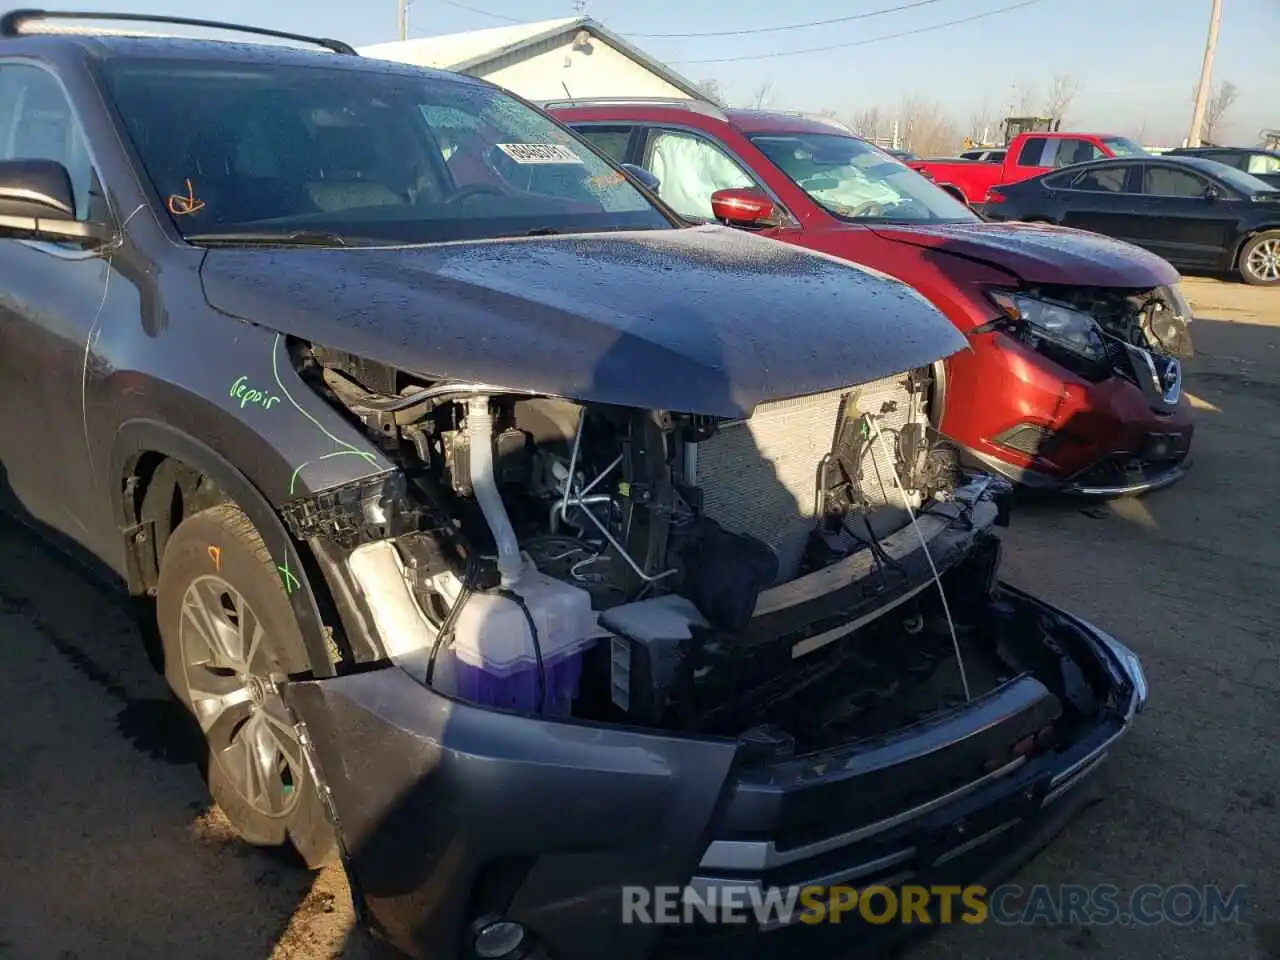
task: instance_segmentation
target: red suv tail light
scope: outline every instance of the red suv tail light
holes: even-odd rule
[[[987,204],[997,204],[1005,202],[1007,198],[1004,194],[996,190],[989,190],[986,195],[985,202]]]

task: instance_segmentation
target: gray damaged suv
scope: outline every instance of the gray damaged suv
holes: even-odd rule
[[[959,332],[918,294],[881,274],[728,228],[682,224],[642,184],[542,113],[484,81],[362,59],[332,40],[321,50],[140,36],[43,34],[41,20],[24,12],[0,19],[0,379],[5,500],[29,523],[104,567],[150,615],[165,676],[207,744],[209,789],[247,841],[294,845],[312,865],[342,856],[368,923],[402,949],[435,957],[595,957],[605,941],[614,957],[790,954],[871,942],[850,924],[624,925],[622,887],[675,885],[708,897],[719,888],[989,880],[1029,855],[1099,790],[1096,772],[1147,697],[1138,659],[1104,631],[999,582],[999,526],[1007,520],[1007,486],[957,469],[954,452],[934,429],[948,395],[941,359],[966,346]]]

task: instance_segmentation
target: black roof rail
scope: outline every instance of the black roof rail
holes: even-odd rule
[[[0,36],[11,37],[22,35],[22,26],[27,22],[45,20],[87,20],[155,23],[197,27],[245,33],[317,45],[340,54],[358,56],[357,49],[342,41],[219,21],[158,15],[88,11],[52,11],[36,9],[20,9],[10,11],[0,16]]]

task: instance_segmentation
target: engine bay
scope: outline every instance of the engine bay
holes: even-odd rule
[[[362,428],[401,469],[396,483],[354,492],[361,514],[381,521],[342,525],[335,503],[353,503],[351,492],[300,503],[290,518],[295,530],[342,544],[355,587],[391,658],[428,687],[497,709],[775,741],[803,750],[890,730],[959,704],[1017,674],[1020,657],[995,613],[1000,541],[991,528],[1006,516],[1009,489],[999,481],[966,476],[929,417],[939,368],[915,370],[847,390],[759,405],[749,419],[733,421],[528,395],[482,385],[426,381],[305,344],[294,344],[294,361],[305,382]]]

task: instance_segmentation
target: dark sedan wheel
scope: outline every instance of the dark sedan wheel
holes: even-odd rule
[[[1242,277],[1248,283],[1258,285],[1280,285],[1280,231],[1267,231],[1252,238],[1244,247],[1240,256],[1239,266]]]
[[[308,864],[316,866],[333,858],[335,843],[292,720],[277,688],[289,675],[308,668],[301,635],[269,551],[247,517],[233,506],[217,506],[188,517],[171,533],[162,558],[157,603],[158,620],[164,648],[166,678],[175,695],[189,711],[208,747],[207,779],[212,796],[244,839],[256,845],[279,845],[290,839]]]

